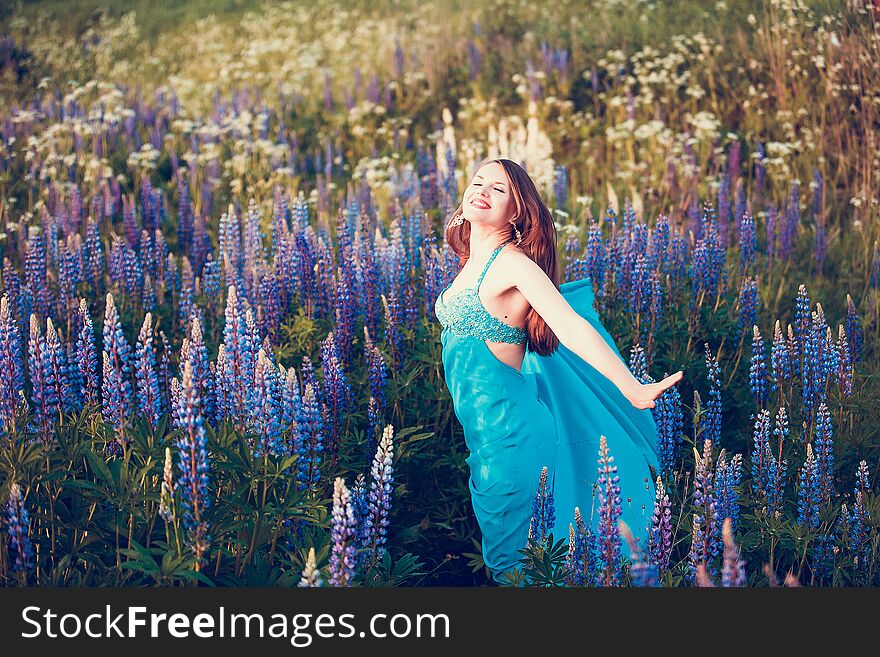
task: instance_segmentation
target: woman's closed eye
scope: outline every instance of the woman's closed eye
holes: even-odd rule
[[[494,190],[499,192],[501,193],[505,193],[503,189],[495,188],[493,188]],[[473,186],[481,186],[481,184],[479,183],[472,183]]]

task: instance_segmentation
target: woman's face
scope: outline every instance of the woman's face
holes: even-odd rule
[[[477,223],[501,229],[513,216],[515,209],[515,204],[506,171],[500,163],[490,162],[484,165],[476,172],[464,193],[462,204],[462,213],[465,219],[473,223]]]

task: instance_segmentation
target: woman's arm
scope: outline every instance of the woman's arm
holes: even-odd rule
[[[583,359],[616,385],[630,402],[638,408],[650,408],[655,406],[654,401],[662,392],[679,381],[684,376],[680,370],[660,382],[652,384],[641,384],[632,374],[626,365],[588,321],[576,313],[545,273],[533,260],[523,254],[516,252],[506,259],[505,269],[516,287],[547,324],[562,344]]]

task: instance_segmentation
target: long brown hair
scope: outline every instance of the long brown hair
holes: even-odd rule
[[[520,165],[510,159],[496,158],[482,161],[478,168],[489,162],[496,162],[502,165],[510,181],[515,208],[515,224],[523,238],[518,245],[546,274],[558,290],[559,278],[556,244],[556,230],[552,216],[530,176]],[[555,352],[559,344],[558,338],[535,310],[531,307],[526,316],[525,327],[528,334],[527,350],[546,356]],[[447,222],[446,240],[459,259],[461,266],[469,259],[470,221],[463,221],[460,226],[448,227],[449,223],[459,217],[463,211],[463,205],[459,205]],[[514,226],[510,224],[510,236],[516,237]]]

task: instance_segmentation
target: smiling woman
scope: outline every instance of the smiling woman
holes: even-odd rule
[[[515,566],[530,534],[531,504],[545,465],[559,518],[543,529],[557,537],[568,537],[576,506],[595,531],[600,515],[592,496],[601,439],[604,435],[617,468],[621,499],[627,500],[621,518],[644,546],[653,506],[653,469],[657,468],[656,426],[649,410],[655,398],[680,379],[681,371],[656,384],[643,385],[634,378],[594,310],[592,285],[589,278],[558,285],[553,219],[528,175],[517,163],[502,159],[486,162],[476,172],[447,228],[447,240],[466,263],[459,274],[435,300],[435,312],[443,328],[441,336],[444,377],[469,450],[469,487],[475,515],[481,528],[483,559],[496,581],[505,581],[504,573]],[[470,280],[476,268],[480,269],[473,286],[460,281]]]

